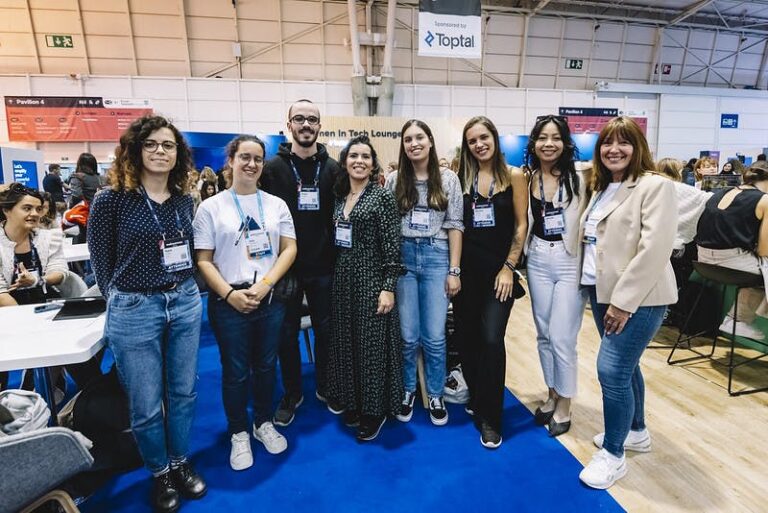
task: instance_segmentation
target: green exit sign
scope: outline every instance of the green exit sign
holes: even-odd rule
[[[565,62],[565,69],[578,70],[584,69],[583,68],[583,59],[566,59]]]
[[[73,40],[72,35],[46,35],[46,43],[48,47],[61,48],[73,48]]]

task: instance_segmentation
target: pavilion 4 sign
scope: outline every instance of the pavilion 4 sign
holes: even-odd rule
[[[420,0],[419,21],[419,46],[418,55],[438,57],[480,59],[482,37],[480,0]]]

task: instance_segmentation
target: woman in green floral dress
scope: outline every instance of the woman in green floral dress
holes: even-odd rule
[[[379,168],[375,150],[366,136],[353,138],[342,151],[339,160],[343,170],[335,186],[336,202],[334,216],[337,252],[332,295],[332,337],[328,352],[328,398],[344,407],[344,422],[351,427],[357,427],[357,438],[362,441],[373,440],[378,434],[388,415],[396,415],[403,395],[402,372],[402,345],[394,292],[402,269],[400,261],[400,219],[393,194],[378,184],[377,176]]]

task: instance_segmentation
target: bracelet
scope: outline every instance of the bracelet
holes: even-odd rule
[[[235,290],[234,288],[231,288],[228,292],[224,297],[223,299],[226,303],[228,299],[228,298]]]
[[[262,282],[266,283],[270,288],[271,290],[274,286],[274,283],[269,280],[268,278],[264,277],[263,279],[262,277]]]
[[[517,271],[515,266],[510,260],[506,260],[503,265],[513,272]]]

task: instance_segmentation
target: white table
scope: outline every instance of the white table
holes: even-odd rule
[[[65,242],[63,245],[63,250],[65,261],[69,263],[73,262],[89,260],[90,259],[90,255],[87,244],[71,244]]]

